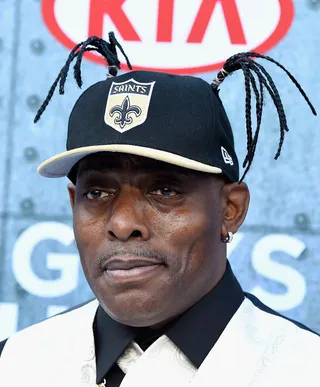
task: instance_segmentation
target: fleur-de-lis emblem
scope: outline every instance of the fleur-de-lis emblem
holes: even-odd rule
[[[129,115],[133,114],[137,117],[141,116],[142,111],[140,107],[136,105],[130,105],[130,100],[128,96],[126,96],[121,105],[116,105],[110,109],[110,113],[109,114],[112,118],[116,113],[118,117],[115,117],[114,122],[115,124],[120,126],[121,130],[122,129],[127,125],[131,124],[133,122],[133,118]]]
[[[108,126],[121,133],[125,132],[143,124],[147,118],[155,81],[147,83],[138,82],[132,78],[122,82],[112,82],[107,99],[106,108],[104,112],[104,121]]]

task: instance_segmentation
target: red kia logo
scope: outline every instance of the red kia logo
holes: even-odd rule
[[[200,73],[220,69],[224,61],[230,56],[238,52],[253,50],[263,54],[274,46],[288,33],[294,14],[293,0],[143,0],[43,0],[42,5],[43,16],[46,24],[55,38],[71,50],[78,43],[93,35],[106,38],[109,31],[113,30],[125,49],[135,69],[144,69],[177,73]],[[87,59],[104,64],[104,59],[93,53],[87,53]]]

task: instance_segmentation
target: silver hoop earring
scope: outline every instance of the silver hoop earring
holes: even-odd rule
[[[221,237],[222,242],[227,243],[231,243],[233,239],[234,234],[232,232],[228,232],[228,236],[226,237]]]

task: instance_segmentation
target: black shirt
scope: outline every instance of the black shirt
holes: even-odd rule
[[[125,376],[115,362],[126,347],[134,339],[144,351],[158,338],[164,334],[185,354],[195,367],[199,368],[201,364],[215,344],[244,299],[244,294],[228,263],[225,274],[216,286],[205,296],[182,315],[161,330],[155,330],[148,328],[134,328],[123,325],[113,320],[99,305],[94,321],[93,326],[96,354],[97,376],[97,383],[102,383],[105,378],[108,387],[118,387]],[[5,343],[4,341],[0,346],[0,354]]]

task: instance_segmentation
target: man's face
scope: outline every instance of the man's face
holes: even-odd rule
[[[146,158],[121,154],[100,153],[87,157],[79,163],[76,186],[69,188],[73,208],[75,237],[86,277],[93,291],[103,308],[116,320],[124,324],[134,326],[152,326],[169,320],[182,313],[212,289],[223,273],[225,265],[225,245],[221,241],[222,226],[225,213],[225,199],[222,193],[224,185],[223,180],[219,177],[189,170]]]

